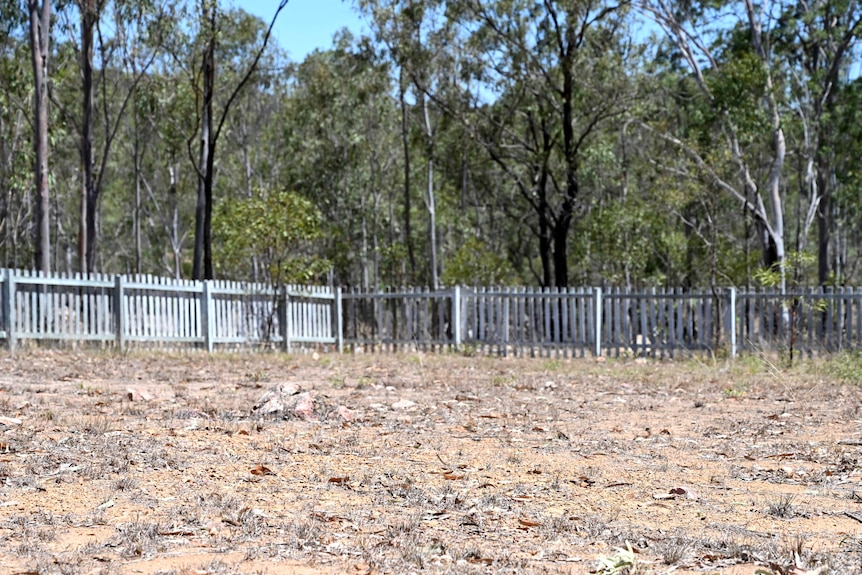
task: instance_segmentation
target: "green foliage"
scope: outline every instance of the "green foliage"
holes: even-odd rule
[[[444,285],[494,286],[505,285],[511,285],[516,275],[513,268],[507,259],[494,251],[483,241],[474,237],[467,239],[464,243],[447,262],[442,278]]]
[[[329,268],[329,262],[315,255],[314,244],[321,236],[321,215],[310,201],[294,193],[280,192],[265,194],[257,192],[253,198],[228,200],[221,203],[214,217],[213,232],[218,244],[216,268],[223,274],[234,277],[247,270],[254,257],[262,264],[270,282],[274,284],[295,283],[306,283],[318,280]]]
[[[731,117],[743,142],[747,142],[758,136],[769,133],[769,124],[765,109],[762,105],[762,99],[766,92],[767,74],[762,62],[750,49],[733,54],[731,59],[723,63],[718,70],[707,76],[707,84],[713,97],[712,108],[713,113],[711,121],[719,121],[724,114]]]
[[[809,254],[793,251],[786,255],[783,265],[780,261],[767,268],[762,268],[755,271],[753,275],[756,282],[765,287],[775,288],[780,286],[782,282],[782,270],[785,280],[788,278],[794,283],[793,278],[804,277],[806,270],[815,264],[816,260],[814,256]]]
[[[825,373],[831,377],[843,382],[858,384],[862,382],[862,353],[855,351],[849,351],[836,354],[830,357],[825,363],[823,367]]]

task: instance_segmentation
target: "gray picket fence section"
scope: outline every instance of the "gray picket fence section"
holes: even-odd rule
[[[734,357],[741,352],[798,352],[810,355],[862,349],[862,288],[808,289],[782,294],[774,290],[723,288],[711,290],[654,289],[638,291],[618,289],[581,288],[543,290],[528,288],[456,288],[434,291],[413,288],[380,292],[355,290],[343,293],[345,345],[371,351],[465,348],[498,355],[557,356],[639,356],[669,358],[721,353]]]
[[[44,274],[10,269],[0,271],[2,318],[0,334],[11,350],[25,340],[95,342],[124,349],[136,346],[174,346],[212,349],[247,346],[291,350],[296,347],[327,346],[341,351],[344,345],[376,351],[463,349],[498,355],[553,356],[618,356],[679,357],[700,354],[789,351],[810,355],[862,349],[862,289],[850,287],[800,290],[783,294],[774,290],[725,288],[710,290],[655,289],[639,291],[591,288],[550,289],[457,287],[435,291],[419,288],[377,291],[291,285],[275,289],[259,284],[223,281],[198,282],[149,276]]]
[[[777,349],[797,351],[808,356],[845,351],[862,350],[862,289],[850,287],[830,287],[823,290],[807,289],[783,295],[772,289],[750,289],[736,296],[736,337],[739,349],[754,352]]]
[[[22,340],[43,340],[80,342],[93,341],[125,348],[152,344],[201,347],[211,351],[218,347],[241,346],[272,346],[288,350],[295,346],[316,345],[334,345],[341,350],[338,291],[324,287],[290,285],[277,290],[258,284],[223,281],[191,281],[149,276],[40,274],[28,271],[7,269],[2,272],[2,335],[11,350]]]
[[[597,288],[542,289],[526,288],[474,288],[457,287],[446,290],[403,289],[384,293],[355,290],[343,293],[345,344],[370,350],[427,349],[471,347],[486,353],[506,355],[583,357],[587,355],[643,355],[662,357],[713,351],[721,344],[721,303],[727,296],[704,292],[660,291],[641,293],[613,290],[605,292]]]

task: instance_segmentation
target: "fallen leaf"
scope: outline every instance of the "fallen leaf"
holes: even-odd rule
[[[542,525],[542,524],[543,523],[528,519],[520,518],[519,519],[519,524],[525,527],[538,527]]]
[[[349,482],[350,478],[349,476],[345,476],[341,477],[330,477],[328,480],[329,483],[342,484]]]
[[[464,478],[465,476],[464,474],[446,473],[443,474],[444,479],[451,480],[459,480]]]
[[[264,466],[259,464],[249,471],[254,475],[260,476],[267,475],[277,475],[273,471],[268,468]]]

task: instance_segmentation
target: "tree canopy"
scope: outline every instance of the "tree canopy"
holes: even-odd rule
[[[862,86],[859,75],[862,10],[855,0],[675,2],[663,0],[355,0],[354,7],[369,25],[365,37],[342,29],[326,47],[294,62],[268,36],[274,19],[290,17],[283,1],[266,22],[223,0],[184,2],[103,0],[33,1],[0,7],[0,257],[4,266],[71,271],[168,274],[177,277],[247,279],[277,283],[326,281],[367,288],[419,285],[486,284],[706,287],[716,285],[850,285],[862,280],[862,174],[857,164],[862,148]]]

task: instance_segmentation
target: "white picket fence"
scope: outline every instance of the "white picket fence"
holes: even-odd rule
[[[277,289],[260,284],[220,281],[188,281],[148,276],[43,274],[1,269],[2,319],[0,334],[11,350],[25,340],[97,342],[123,349],[135,346],[191,346],[209,350],[230,347],[267,347],[289,351],[299,346],[376,351],[461,349],[503,355],[554,356],[625,356],[676,357],[682,355],[794,350],[807,355],[862,349],[862,289],[844,288],[802,291],[786,294],[764,289],[658,290],[634,291],[592,288],[550,289],[457,287],[435,291],[415,288],[381,291],[348,290],[317,286],[287,286]]]
[[[378,350],[459,348],[468,347],[486,353],[538,356],[629,356],[670,357],[724,353],[733,358],[740,352],[785,352],[789,350],[806,355],[862,349],[862,291],[858,288],[812,289],[782,294],[774,290],[723,288],[710,290],[654,289],[643,291],[591,288],[550,289],[457,287],[445,290],[405,289],[381,292],[354,290],[343,293],[344,340],[347,345],[372,351]]]
[[[338,323],[339,291],[319,286],[289,286],[276,290],[261,284],[220,281],[190,281],[156,277],[94,274],[88,276],[38,273],[6,269],[2,274],[3,329],[0,333],[12,350],[23,340],[43,340],[81,342],[89,341],[109,343],[121,349],[136,345],[198,346],[212,352],[216,347],[239,346],[273,346],[288,350],[297,345],[318,344],[342,348]]]

